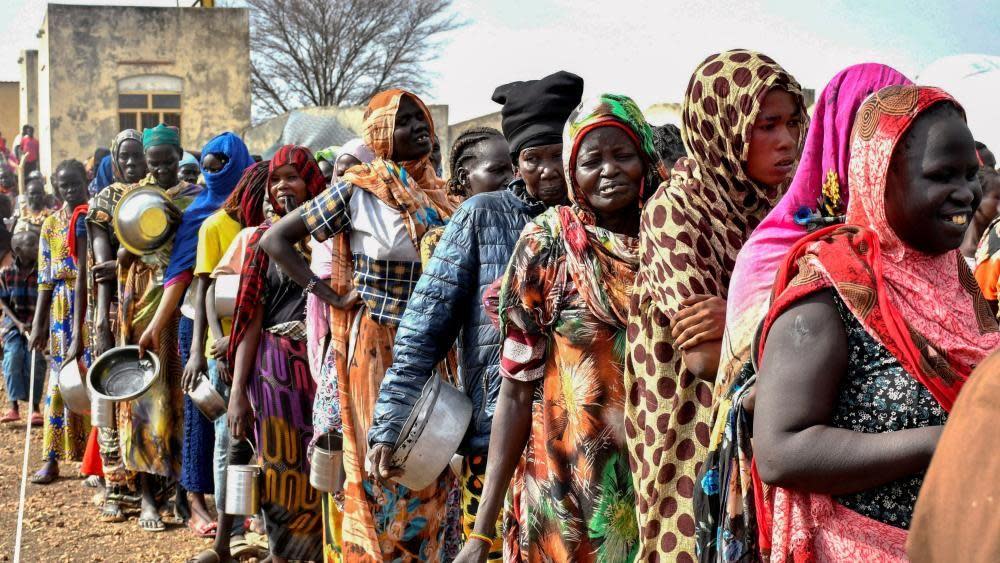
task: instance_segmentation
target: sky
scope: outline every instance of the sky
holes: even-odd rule
[[[636,0],[455,0],[454,10],[468,24],[442,37],[438,58],[426,64],[434,85],[425,97],[432,103],[448,103],[451,123],[499,110],[490,99],[494,87],[505,82],[537,78],[563,68],[585,78],[585,95],[608,91],[631,95],[643,107],[659,102],[681,102],[691,72],[708,54],[739,46],[767,53],[794,75],[804,87],[821,90],[827,80],[844,67],[861,62],[879,62],[891,65],[912,78],[926,65],[943,56],[964,53],[1000,54],[1000,1],[881,0],[877,2],[853,0],[772,0],[768,1]],[[0,0],[0,80],[18,80],[17,58],[21,49],[35,47],[46,0]],[[188,6],[192,0],[101,0],[100,4]],[[80,0],[60,0],[64,3],[93,3]]]

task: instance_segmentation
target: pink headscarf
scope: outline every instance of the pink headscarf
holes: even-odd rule
[[[843,214],[848,200],[848,177],[851,133],[858,108],[869,95],[886,86],[912,84],[905,76],[890,67],[876,63],[865,63],[846,68],[832,78],[815,104],[810,126],[795,176],[785,195],[754,231],[739,253],[729,286],[726,339],[723,345],[722,372],[716,392],[722,392],[747,359],[753,337],[766,311],[776,271],[790,248],[807,233],[807,226],[796,223],[796,214],[807,215],[809,211],[815,213],[827,187],[827,203],[839,199],[839,214]]]

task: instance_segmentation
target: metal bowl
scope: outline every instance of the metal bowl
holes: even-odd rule
[[[154,187],[144,187],[135,189],[124,196],[118,203],[114,211],[113,226],[119,241],[130,252],[139,256],[151,254],[169,241],[180,220],[181,213],[170,201],[162,190]]]
[[[404,425],[391,459],[391,466],[402,468],[403,472],[394,480],[412,490],[421,490],[430,485],[449,465],[464,437],[472,416],[472,402],[462,391],[442,380],[440,376],[434,376],[426,383],[414,408]]]
[[[227,405],[221,394],[216,390],[209,379],[203,372],[197,379],[194,388],[187,392],[188,396],[199,410],[208,420],[213,422],[223,415],[227,413]]]
[[[63,401],[68,408],[73,412],[80,415],[89,415],[91,410],[91,398],[78,361],[68,363],[61,368],[58,375],[58,382]]]
[[[100,356],[91,366],[87,378],[88,386],[93,396],[116,402],[132,400],[140,396],[148,390],[160,375],[161,366],[159,357],[147,349],[143,358],[139,359],[138,346],[130,345],[111,349]]]

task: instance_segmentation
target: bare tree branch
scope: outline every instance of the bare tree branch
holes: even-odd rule
[[[430,86],[422,65],[436,57],[440,45],[436,39],[466,24],[451,13],[452,0],[245,0],[251,15],[251,84],[255,120],[264,118],[304,106],[329,106],[362,104],[379,91],[392,87],[405,88],[421,94]]]

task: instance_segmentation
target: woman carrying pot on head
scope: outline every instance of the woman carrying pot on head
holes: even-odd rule
[[[443,182],[436,176],[430,161],[433,126],[429,110],[417,96],[398,89],[378,93],[369,103],[364,122],[364,140],[377,156],[370,164],[349,168],[335,185],[307,205],[283,218],[263,238],[260,245],[295,281],[336,309],[353,309],[360,300],[361,309],[353,323],[348,350],[350,358],[345,372],[337,373],[343,429],[346,479],[342,531],[342,557],[393,560],[399,558],[434,558],[438,553],[446,497],[453,480],[446,469],[434,484],[416,492],[399,485],[383,483],[365,471],[364,462],[367,451],[367,435],[380,384],[391,361],[392,345],[400,318],[421,271],[418,250],[421,238],[428,229],[441,225],[453,211]],[[354,259],[353,282],[356,289],[342,296],[312,274],[307,261],[292,252],[295,243],[310,234],[321,242],[342,233],[348,234]]]

